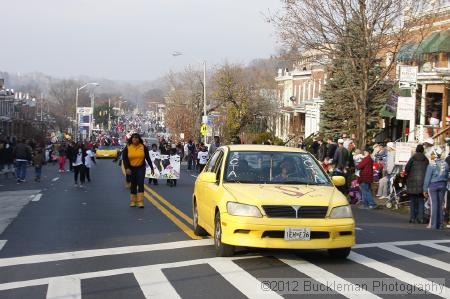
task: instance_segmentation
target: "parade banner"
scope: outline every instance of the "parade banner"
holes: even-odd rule
[[[396,142],[395,145],[395,165],[406,165],[409,160],[415,151],[417,144],[416,142]]]
[[[150,167],[147,167],[146,172],[146,178],[167,179],[180,179],[180,164],[181,164],[179,155],[162,155],[158,152],[154,152],[150,151],[150,157],[152,161],[154,170],[154,175],[151,175],[151,171]]]

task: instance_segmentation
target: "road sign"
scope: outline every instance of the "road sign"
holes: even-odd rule
[[[411,97],[398,97],[397,110],[396,120],[410,120],[414,119],[415,115],[415,98]]]
[[[201,128],[200,129],[201,135],[204,136],[206,135],[208,129],[208,125],[206,124],[202,124]]]
[[[399,88],[402,89],[416,89],[417,87],[417,83],[411,82],[401,82],[400,80],[399,84]]]
[[[90,115],[94,112],[93,111],[92,107],[78,107],[77,110],[77,114],[86,115]]]
[[[410,88],[416,88],[417,80],[418,67],[416,66],[400,66],[399,73],[399,86],[401,89]]]

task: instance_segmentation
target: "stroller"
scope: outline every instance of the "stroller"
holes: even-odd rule
[[[409,203],[409,201],[406,189],[406,180],[404,171],[403,171],[391,177],[389,181],[389,194],[388,198],[385,203],[385,206],[389,209],[398,209],[403,204]]]
[[[362,200],[362,196],[361,191],[359,187],[358,181],[355,178],[351,183],[351,187],[348,193],[348,200],[350,204],[357,204]]]

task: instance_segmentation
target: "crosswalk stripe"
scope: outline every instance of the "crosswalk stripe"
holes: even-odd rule
[[[62,276],[64,277],[53,278],[49,280],[47,294],[46,299],[81,299],[81,284],[80,279],[72,276]]]
[[[347,288],[348,291],[333,287],[336,285],[344,285],[353,286],[352,283],[326,270],[304,260],[296,257],[294,258],[280,258],[281,261],[291,267],[305,274],[315,280],[325,285],[344,296],[348,298],[355,299],[365,298],[369,299],[372,298],[381,298],[374,294],[363,289],[359,290],[356,286]]]
[[[174,288],[160,269],[153,269],[148,267],[146,268],[142,268],[138,270],[133,273],[142,291],[147,299],[153,298],[157,298],[176,299],[181,298]]]
[[[423,278],[389,265],[370,258],[354,252],[351,252],[348,258],[353,261],[373,269],[411,285],[432,285],[433,283],[427,279]],[[447,287],[443,287],[443,293],[433,290],[429,290],[429,292],[435,295],[445,298],[450,298],[450,291]]]
[[[112,248],[98,249],[79,251],[68,252],[38,255],[24,256],[9,258],[0,258],[0,267],[13,266],[18,265],[48,262],[66,260],[78,259],[114,255],[129,254],[154,251],[188,248],[198,246],[202,246],[213,245],[213,241],[209,239],[204,239],[200,240],[193,240],[164,243],[150,244],[146,245],[128,246]]]
[[[371,248],[380,246],[385,245],[406,246],[411,245],[415,245],[420,244],[424,242],[429,243],[449,243],[450,239],[447,239],[443,240],[421,240],[401,241],[387,242],[367,243],[357,244],[351,248],[355,249],[366,248]]]
[[[212,267],[229,282],[248,298],[282,298],[281,296],[271,290],[267,291],[263,291],[261,288],[261,282],[256,278],[233,262],[233,261],[225,259],[219,259],[208,263]]]
[[[418,244],[425,246],[438,250],[443,251],[449,253],[450,253],[450,247],[445,246],[434,243],[426,242],[422,242]]]
[[[116,275],[138,272],[142,269],[155,269],[162,270],[160,269],[183,267],[196,265],[203,264],[208,264],[220,258],[208,258],[191,260],[168,263],[124,268],[91,272],[69,275],[67,275],[81,280],[86,279],[102,277],[106,277]],[[4,283],[0,283],[0,291],[3,290],[15,289],[24,287],[28,287],[40,285],[45,285],[49,283],[51,279],[63,277],[68,277],[66,276],[54,276],[56,277],[51,277],[35,279],[23,281],[19,281]],[[239,256],[231,258],[233,260],[253,258],[257,258],[261,256]]]
[[[434,267],[448,271],[450,271],[450,266],[448,263],[431,258],[408,250],[391,245],[384,245],[378,247],[383,249],[408,258]]]

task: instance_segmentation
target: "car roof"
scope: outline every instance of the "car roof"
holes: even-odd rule
[[[231,151],[250,151],[271,152],[293,152],[306,153],[306,151],[299,148],[290,147],[282,146],[264,145],[246,144],[238,144],[236,145],[230,145],[222,146],[227,148]]]

